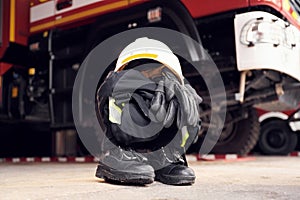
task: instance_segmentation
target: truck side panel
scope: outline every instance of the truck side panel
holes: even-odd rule
[[[193,17],[196,18],[210,15],[235,9],[248,7],[250,1],[246,0],[232,0],[228,1],[212,0],[208,1],[200,0],[182,0],[183,4],[187,7]]]
[[[61,8],[59,3],[63,3],[68,1],[49,1],[47,5],[41,4],[35,5],[31,7],[31,23],[30,32],[33,33],[39,32],[50,29],[54,27],[58,27],[67,25],[81,21],[87,20],[97,16],[123,8],[128,6],[128,0],[105,0],[107,1],[99,0],[90,0],[86,1],[76,0],[71,0],[69,6],[63,7]],[[47,15],[38,18],[39,14],[37,14],[43,10],[50,10]]]
[[[1,7],[0,17],[1,21],[1,32],[0,37],[1,35],[0,43],[1,47],[0,48],[0,57],[2,57],[5,51],[8,46],[9,40],[9,12],[6,12],[9,10],[10,6],[9,1],[2,0],[0,1]]]
[[[17,50],[21,50],[20,46],[27,46],[27,40],[29,36],[29,1],[25,0],[1,0],[1,14],[0,19],[2,20],[1,24],[2,26],[0,37],[1,35],[0,52],[0,62],[6,62],[11,63],[11,61],[20,59],[18,53],[23,54]],[[0,67],[0,76],[7,70],[7,65],[1,64]]]
[[[27,45],[27,40],[29,36],[29,14],[30,16],[29,9],[29,4],[28,0],[14,0],[15,2],[15,40],[14,42],[24,45]],[[13,0],[11,0],[12,3]]]

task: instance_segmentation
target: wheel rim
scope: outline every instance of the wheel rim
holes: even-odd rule
[[[268,133],[266,138],[267,142],[270,146],[270,147],[275,148],[279,148],[283,146],[286,142],[285,134],[283,130],[278,129],[274,129],[272,130]]]

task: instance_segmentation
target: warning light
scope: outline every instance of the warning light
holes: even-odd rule
[[[12,90],[11,97],[13,98],[17,98],[18,96],[18,87],[14,86],[13,85]]]
[[[35,74],[35,68],[29,68],[28,73],[29,75],[34,76]]]
[[[149,10],[147,14],[148,21],[151,23],[161,21],[162,15],[162,9],[159,7],[157,7],[157,8]]]

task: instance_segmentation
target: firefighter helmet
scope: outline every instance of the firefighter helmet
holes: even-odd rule
[[[114,71],[119,71],[124,69],[128,63],[134,60],[139,59],[151,59],[159,62],[163,64],[173,72],[182,83],[184,78],[183,76],[180,63],[177,57],[166,44],[157,40],[146,38],[148,37],[142,37],[144,38],[139,38],[137,39],[126,47],[123,50],[120,54]]]

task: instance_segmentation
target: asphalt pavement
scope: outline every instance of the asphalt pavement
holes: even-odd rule
[[[197,177],[195,184],[191,186],[175,186],[165,185],[158,182],[145,186],[135,186],[115,185],[107,183],[100,179],[94,177],[96,167],[96,163],[0,163],[0,200],[23,199],[71,199],[124,200],[158,200],[205,199],[253,199],[257,200],[262,199],[291,199],[300,200],[300,157],[258,157],[254,160],[242,161],[198,161],[190,162],[190,166],[195,170]]]

